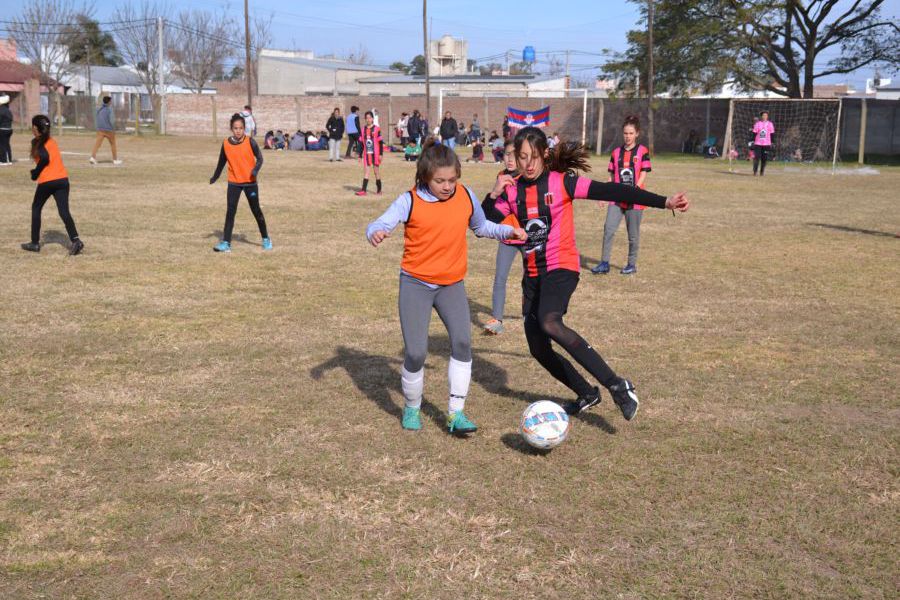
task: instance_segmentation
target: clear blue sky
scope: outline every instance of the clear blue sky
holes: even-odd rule
[[[519,2],[483,0],[432,0],[429,4],[429,18],[434,38],[446,33],[469,40],[469,58],[480,59],[513,49],[520,58],[523,46],[533,45],[539,53],[538,60],[547,59],[541,52],[571,49],[598,54],[607,49],[618,51],[625,49],[625,33],[635,26],[638,16],[636,5],[627,1],[565,0],[554,2],[523,0]],[[364,0],[250,0],[251,13],[273,16],[274,47],[312,50],[319,54],[345,55],[363,45],[377,64],[387,65],[397,60],[407,62],[422,51],[422,0],[396,0],[377,2]],[[215,10],[224,6],[235,19],[243,19],[243,1],[179,0],[174,6]],[[578,55],[571,58],[573,74],[592,74],[587,68],[603,61],[603,56]],[[861,72],[828,79],[832,82],[848,80],[859,87],[873,71],[866,69]],[[900,19],[900,0],[886,0],[882,9],[883,15]],[[111,15],[116,1],[95,4],[95,17],[102,21]],[[16,14],[25,0],[4,0],[5,14]],[[851,0],[842,0],[838,5],[849,5]],[[234,33],[237,38],[243,34],[241,30]]]

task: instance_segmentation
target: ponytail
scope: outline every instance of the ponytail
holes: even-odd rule
[[[529,144],[533,152],[546,157],[544,163],[546,171],[554,171],[564,173],[578,171],[587,172],[591,170],[589,162],[589,153],[586,147],[580,143],[568,142],[560,142],[553,149],[549,149],[547,137],[542,129],[534,127],[526,127],[519,130],[514,139],[515,151],[518,156],[524,143]]]
[[[33,138],[31,142],[31,157],[35,160],[39,160],[39,150],[44,147],[50,137],[51,123],[49,118],[44,115],[35,115],[32,120],[32,126],[38,130],[38,136]]]

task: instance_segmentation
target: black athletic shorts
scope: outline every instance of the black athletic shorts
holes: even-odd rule
[[[543,315],[551,313],[558,313],[563,316],[567,311],[570,299],[578,284],[580,276],[579,272],[563,269],[557,269],[536,277],[525,276],[522,281],[523,295],[523,316],[527,318],[530,314],[539,319]]]

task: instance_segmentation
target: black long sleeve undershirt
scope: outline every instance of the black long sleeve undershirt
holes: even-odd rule
[[[44,146],[42,146],[37,149],[39,159],[35,168],[31,172],[31,180],[36,181],[39,177],[41,173],[49,164],[49,154]]]

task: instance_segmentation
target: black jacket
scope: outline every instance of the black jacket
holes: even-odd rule
[[[455,119],[451,118],[445,118],[441,121],[440,130],[440,136],[442,140],[455,139],[459,132],[458,125]]]
[[[11,130],[13,126],[13,116],[8,106],[4,104],[5,105],[0,105],[0,129]]]
[[[343,118],[332,115],[327,122],[326,127],[329,134],[329,139],[338,140],[342,139],[345,130],[345,126]]]

